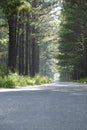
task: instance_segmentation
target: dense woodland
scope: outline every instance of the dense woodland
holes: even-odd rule
[[[62,8],[61,12],[61,16],[60,31],[58,32],[59,36],[59,38],[58,45],[59,43],[58,51],[59,49],[58,56],[59,62],[58,64],[60,67],[61,78],[63,78],[65,77],[69,79],[69,78],[74,79],[78,79],[82,78],[87,77],[87,2],[86,0],[82,1],[82,0],[77,1],[73,0],[63,0]]]
[[[87,4],[86,0],[82,1],[82,0],[77,1],[75,0],[4,0],[2,1],[0,0],[0,66],[2,66],[6,65],[7,69],[6,74],[9,70],[13,72],[17,72],[21,75],[29,75],[32,77],[39,73],[46,76],[53,77],[54,73],[59,73],[60,75],[60,79],[63,80],[79,79],[82,78],[87,77],[87,42],[86,44],[87,38]]]

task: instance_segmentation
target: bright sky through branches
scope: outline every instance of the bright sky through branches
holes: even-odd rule
[[[61,12],[61,6],[60,8],[59,4],[55,4],[57,5],[53,6],[53,8],[51,12],[49,13],[52,15],[52,19],[53,17],[55,21],[58,21],[58,18]]]

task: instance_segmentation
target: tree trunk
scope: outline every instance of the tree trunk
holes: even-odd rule
[[[14,72],[16,68],[16,64],[17,52],[17,45],[16,41],[17,43],[16,38],[16,29],[17,19],[17,15],[14,15],[8,18],[9,32],[9,46],[8,59],[8,68],[13,72]]]
[[[25,75],[28,75],[29,73],[29,64],[30,58],[29,60],[30,50],[30,31],[29,18],[29,14],[27,12],[26,14],[27,21],[26,26],[26,40],[25,51],[26,49],[25,54]]]

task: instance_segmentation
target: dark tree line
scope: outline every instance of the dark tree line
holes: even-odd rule
[[[61,79],[66,80],[67,78],[74,79],[78,79],[82,78],[87,77],[87,1],[83,0],[85,1],[79,0],[80,1],[70,0],[63,0],[61,14],[61,19],[59,35],[59,48],[58,57],[57,57],[59,60],[58,64],[60,69]]]

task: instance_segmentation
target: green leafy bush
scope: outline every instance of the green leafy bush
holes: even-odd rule
[[[15,86],[15,82],[12,80],[7,76],[3,78],[1,76],[0,79],[0,88],[14,88]]]
[[[87,84],[87,77],[85,78],[83,78],[79,80],[75,81],[76,82],[80,83]]]
[[[0,87],[1,89],[4,85],[4,80],[1,76],[0,78]]]
[[[0,77],[4,77],[7,73],[7,68],[5,64],[4,63],[1,67],[0,65]]]
[[[8,76],[7,75],[4,79],[4,85],[3,83],[4,86],[2,87],[9,88],[14,88],[15,87],[15,83],[14,80],[13,80]]]
[[[52,80],[47,77],[41,76],[42,75],[37,75],[33,78],[32,78],[29,76],[21,76],[16,73],[9,73],[9,75],[7,76],[3,76],[5,77],[0,76],[0,88],[14,88],[16,86],[22,86],[35,85],[36,84],[37,85],[49,83],[52,83]]]
[[[26,85],[34,85],[35,84],[35,80],[32,78],[28,78],[27,76],[26,81]]]
[[[41,84],[52,83],[52,80],[49,78],[45,76],[45,77],[40,75],[36,75],[34,78],[35,82],[35,84],[40,85]]]

